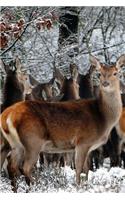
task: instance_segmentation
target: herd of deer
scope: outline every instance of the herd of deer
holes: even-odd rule
[[[54,163],[55,162],[60,166],[69,165],[76,170],[76,183],[80,185],[80,176],[81,172],[88,174],[89,169],[93,170],[103,164],[104,157],[110,157],[110,166],[125,166],[125,154],[124,150],[125,134],[125,94],[121,94],[120,87],[120,75],[121,67],[125,65],[125,54],[118,59],[114,65],[108,66],[101,63],[94,56],[90,55],[90,61],[91,67],[86,75],[79,74],[77,66],[73,64],[70,65],[71,78],[67,79],[58,69],[55,69],[53,78],[47,83],[43,84],[39,83],[31,76],[21,71],[21,62],[17,56],[16,61],[8,65],[1,61],[1,64],[4,68],[6,72],[6,78],[3,89],[3,99],[1,107],[0,124],[0,155],[1,153],[0,167],[2,170],[5,160],[8,160],[8,165],[7,167],[10,179],[15,191],[17,190],[16,185],[16,178],[22,174],[24,175],[28,185],[32,181],[31,174],[39,157],[42,163],[49,165],[50,162]],[[94,87],[91,79],[92,73],[97,70],[100,81],[99,87]],[[55,81],[60,92],[59,96],[54,96],[55,90],[53,86]]]

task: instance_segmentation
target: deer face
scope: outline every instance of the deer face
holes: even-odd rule
[[[16,63],[16,72],[18,81],[22,84],[24,89],[23,93],[24,97],[24,99],[26,94],[31,94],[33,87],[30,82],[29,75],[22,71],[22,65],[20,60],[17,56],[15,61]]]
[[[45,94],[45,98],[47,99],[51,99],[53,96],[52,85],[48,83],[44,84],[43,85],[43,90]]]
[[[90,57],[90,61],[92,65],[96,68],[99,73],[100,80],[100,84],[101,90],[105,91],[106,92],[110,92],[114,91],[118,88],[120,87],[119,84],[119,76],[120,70],[123,65],[125,65],[125,54],[121,56],[117,61],[115,65],[111,66],[107,66],[100,63],[95,57],[91,56]]]
[[[66,82],[68,82],[67,86],[69,87],[69,92],[72,97],[72,99],[79,99],[80,98],[79,95],[79,84],[76,82],[77,81],[71,78]]]
[[[117,86],[118,88],[119,86],[119,81],[117,80],[119,80],[118,76],[119,78],[118,74],[119,76],[118,69],[114,66],[109,67],[105,66],[101,66],[100,71],[99,69],[100,81],[100,85],[101,89],[107,92],[110,92],[115,90]]]
[[[31,94],[33,87],[30,83],[29,77],[30,76],[26,74],[22,74],[22,82],[24,86],[24,94]]]

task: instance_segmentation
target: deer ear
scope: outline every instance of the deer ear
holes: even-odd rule
[[[55,80],[55,77],[53,77],[49,82],[50,85],[53,85]]]
[[[4,69],[7,74],[9,70],[9,65],[6,65],[2,59],[0,59],[0,64],[3,69]]]
[[[64,80],[66,79],[64,75],[61,73],[59,69],[55,68],[54,70],[53,77],[55,78],[55,82],[56,82],[58,88],[61,90],[61,88],[62,88],[64,84]]]
[[[32,86],[34,87],[39,84],[41,83],[39,82],[30,74],[29,75],[29,79]]]
[[[91,65],[93,66],[98,70],[100,70],[101,66],[101,65],[98,59],[95,57],[91,55],[90,54],[90,59],[89,57]]]
[[[78,68],[76,64],[70,64],[70,71],[72,79],[76,81],[77,83],[79,73],[78,72]]]
[[[55,68],[54,71],[53,76],[54,74],[53,78],[54,77],[61,80],[62,82],[64,79],[64,77],[62,73],[61,73],[59,69]]]
[[[0,64],[3,69],[5,65],[5,64],[3,60],[1,58],[0,60]]]
[[[16,66],[16,70],[19,72],[21,72],[21,66],[22,68],[21,62],[18,56],[17,56],[15,60]]]
[[[116,67],[119,71],[121,67],[125,65],[125,54],[124,54],[120,56],[116,62]]]

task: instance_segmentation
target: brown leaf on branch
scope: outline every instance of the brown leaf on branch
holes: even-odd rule
[[[6,31],[12,31],[12,27],[11,24],[6,24]]]
[[[16,25],[18,24],[15,24],[12,29],[13,32],[19,31],[20,30],[18,26]]]
[[[6,34],[2,33],[0,35],[0,48],[3,49],[7,46],[8,42],[8,38]]]
[[[6,31],[6,27],[4,22],[0,22],[0,32],[2,32]]]
[[[52,23],[51,19],[47,19],[46,22],[46,26],[49,31],[52,27]]]
[[[19,38],[20,34],[20,31],[17,31],[13,33],[14,38]]]
[[[25,23],[25,21],[22,17],[17,23],[18,27],[23,28],[23,27]]]
[[[42,19],[36,22],[36,25],[38,29],[39,30],[47,28],[49,31],[52,27],[52,23],[51,19],[44,19],[46,18]]]

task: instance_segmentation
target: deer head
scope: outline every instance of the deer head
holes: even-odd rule
[[[34,87],[35,86],[32,86],[30,82],[29,75],[23,72],[22,69],[22,65],[20,60],[18,56],[17,56],[15,60],[16,66],[17,77],[20,83],[22,83],[24,87],[24,93],[23,91],[24,97],[24,99],[26,94],[31,94],[32,90]]]
[[[106,92],[110,92],[116,90],[116,88],[119,88],[119,81],[118,81],[121,68],[125,63],[125,55],[123,55],[117,60],[116,65],[114,65],[110,66],[110,67],[100,63],[98,59],[97,60],[94,56],[90,56],[90,61],[92,65],[96,68],[99,74],[100,78],[100,86],[102,90]]]
[[[79,99],[79,87],[77,79],[78,79],[78,70],[76,65],[74,64],[70,64],[70,69],[71,77],[69,79],[64,76],[60,71],[59,69],[55,69],[55,71],[54,75],[56,80],[57,85],[61,92],[59,93],[64,94],[64,95],[62,99],[62,100],[66,101],[64,100]]]

